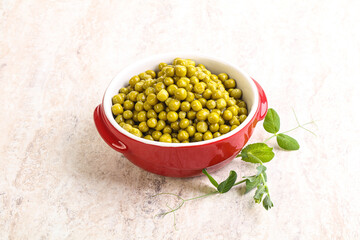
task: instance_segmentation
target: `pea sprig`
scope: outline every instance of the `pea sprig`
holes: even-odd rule
[[[270,147],[265,143],[276,136],[278,146],[282,149],[291,151],[300,149],[299,143],[293,138],[286,134],[299,128],[301,128],[315,135],[313,132],[303,126],[314,123],[314,121],[309,122],[304,124],[300,124],[294,111],[295,118],[298,126],[285,132],[279,133],[280,127],[280,117],[274,109],[270,108],[263,123],[263,126],[265,130],[273,135],[266,139],[264,142],[249,144],[236,156],[241,158],[243,161],[255,164],[258,164],[256,174],[251,176],[242,176],[243,179],[237,182],[237,174],[235,171],[231,170],[227,179],[219,183],[204,169],[202,171],[208,178],[210,182],[215,188],[212,192],[192,198],[185,199],[178,195],[173,193],[160,193],[153,196],[166,195],[176,196],[180,200],[180,204],[177,207],[173,208],[167,205],[170,210],[166,212],[156,215],[159,216],[164,216],[170,213],[174,213],[174,227],[175,225],[175,211],[179,210],[185,203],[189,201],[207,197],[212,195],[225,193],[231,190],[235,186],[245,182],[245,194],[256,188],[253,198],[256,203],[262,203],[263,207],[267,210],[274,206],[273,202],[271,201],[266,172],[267,169],[264,164],[270,161],[274,158],[275,154],[272,147]]]

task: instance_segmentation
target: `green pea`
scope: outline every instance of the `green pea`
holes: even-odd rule
[[[125,94],[119,94],[115,95],[112,99],[112,103],[115,104],[123,104],[125,99]]]
[[[157,77],[156,76],[156,75],[155,71],[151,70],[148,70],[144,72],[149,75],[153,78]]]
[[[145,132],[149,131],[149,127],[147,126],[146,122],[141,122],[138,127],[140,131],[144,133]]]
[[[153,108],[157,114],[158,113],[159,113],[165,109],[165,107],[164,103],[160,103],[156,104]]]
[[[213,136],[214,138],[222,136],[221,135],[221,133],[220,132],[217,132],[213,133]]]
[[[178,120],[178,114],[174,111],[169,111],[167,114],[167,120],[170,122],[174,122]]]
[[[135,128],[133,128],[130,130],[130,134],[131,133],[136,136],[138,137],[142,137],[143,134],[142,133],[139,129]]]
[[[137,102],[135,105],[135,110],[139,112],[143,110],[144,109],[143,106],[143,102],[139,101],[141,102]]]
[[[147,112],[147,118],[150,118],[148,119],[153,118],[157,118],[157,112],[156,114],[155,110],[151,109]]]
[[[209,129],[211,132],[217,132],[219,129],[219,124],[217,123],[213,123],[215,124],[210,124]]]
[[[194,93],[190,92],[187,93],[187,98],[185,100],[189,102],[192,102],[195,98]]]
[[[180,121],[179,125],[181,129],[185,129],[189,126],[190,122],[188,119],[185,118],[181,120]]]
[[[204,98],[200,98],[198,99],[202,105],[202,107],[205,107],[206,105],[207,100]]]
[[[116,103],[116,104],[112,106],[112,112],[115,116],[123,113],[123,107],[118,103]]]
[[[192,76],[190,79],[190,83],[194,85],[195,85],[200,82],[199,81],[199,80],[196,76]]]
[[[160,137],[159,141],[162,142],[172,143],[172,139],[170,134],[164,134]]]
[[[166,121],[167,119],[167,113],[165,111],[161,111],[158,115],[158,117],[161,121],[162,120]]]
[[[191,106],[189,102],[188,101],[185,101],[181,102],[181,107],[180,105],[181,111],[188,112],[191,108]]]
[[[157,123],[156,127],[154,128],[158,131],[160,131],[164,129],[166,125],[166,122],[163,120],[159,120]]]
[[[207,119],[209,114],[210,114],[209,110],[207,109],[203,109],[199,111],[198,111],[196,115],[196,117],[199,121],[203,121]]]
[[[129,110],[125,110],[127,111],[124,111],[123,115],[124,119],[131,119],[133,116],[133,112]]]
[[[134,90],[138,92],[143,92],[144,90],[144,81],[139,81],[141,82],[136,83],[134,87]]]
[[[225,80],[224,84],[225,88],[229,89],[230,88],[235,88],[236,87],[236,83],[234,79],[227,79],[229,80]]]
[[[208,100],[206,103],[206,107],[211,110],[212,108],[213,110],[216,106],[216,102],[213,100]]]
[[[186,130],[188,133],[190,137],[194,136],[195,132],[196,132],[196,128],[193,126],[188,126],[186,129]]]
[[[205,90],[205,88],[203,84],[199,83],[198,83],[194,85],[194,90],[195,92],[200,94],[204,92]]]
[[[247,117],[246,115],[240,115],[239,118],[239,120],[241,123],[245,121]]]
[[[191,110],[187,112],[187,118],[191,120],[195,119],[196,117],[196,112]]]
[[[180,143],[180,141],[176,138],[172,138],[172,143]]]
[[[162,68],[165,69],[165,73],[166,77],[173,77],[175,74],[175,69],[172,67],[169,66]]]
[[[227,110],[231,111],[233,115],[233,116],[237,116],[238,114],[238,110],[236,104],[235,106],[231,106],[227,108]]]
[[[121,88],[119,91],[119,93],[121,93],[128,94],[129,90],[130,89],[125,88]]]
[[[232,125],[230,131],[231,131],[238,127],[238,125]]]
[[[219,99],[223,97],[223,93],[219,90],[215,90],[212,94],[212,99],[217,100],[215,99]]]
[[[231,91],[230,96],[236,99],[240,99],[242,95],[242,91],[239,89],[233,89],[233,91]]]
[[[130,101],[131,100],[126,100],[123,105],[124,109],[127,110],[132,110],[134,107],[134,102]]]
[[[224,120],[228,121],[232,119],[233,115],[231,111],[229,110],[225,110],[222,115],[222,116],[224,119]]]
[[[196,72],[196,68],[193,66],[187,66],[187,77],[189,77],[189,78],[193,76],[194,76],[195,72]]]
[[[149,96],[151,94],[155,94],[156,92],[155,88],[149,86],[149,87],[146,88],[144,93],[145,93],[146,96]]]
[[[158,101],[157,96],[153,93],[152,93],[147,96],[147,100],[146,100],[149,104],[153,106],[158,103]]]
[[[144,138],[148,140],[154,141],[153,137],[150,135],[146,135]]]
[[[207,121],[208,119],[209,123],[214,124],[219,122],[220,118],[219,114],[215,112],[211,112],[208,116]]]
[[[136,83],[138,83],[140,80],[139,76],[135,75],[137,76],[133,76],[129,81],[130,86],[134,87]]]
[[[147,115],[146,111],[141,111],[139,112],[137,117],[139,122],[145,122],[147,120],[147,116],[145,115]]]
[[[178,121],[174,121],[176,122],[172,122],[170,125],[173,130],[176,131],[180,130],[180,126]]]
[[[219,132],[222,134],[225,134],[229,132],[230,131],[230,127],[227,125],[223,125],[225,124],[221,125],[220,126]]]
[[[157,124],[157,119],[155,118],[151,118],[147,120],[147,123],[148,127],[153,128],[155,128]]]
[[[164,84],[167,86],[169,86],[173,84],[174,84],[174,80],[170,77],[166,77],[164,80]]]
[[[179,141],[183,141],[188,139],[189,137],[189,136],[188,132],[184,130],[180,130],[177,137]]]
[[[207,131],[208,130],[208,126],[206,122],[202,121],[199,121],[196,125],[196,130],[199,132],[203,133]]]
[[[138,103],[140,101],[145,102],[146,100],[146,95],[143,93],[139,93],[137,96],[136,100],[137,100]]]
[[[240,108],[238,112],[240,112],[237,114],[242,115],[247,115],[247,113],[248,113],[246,108]]]
[[[162,90],[165,89],[165,84],[163,82],[159,82],[155,84],[154,88],[156,92],[157,93],[158,93]]]
[[[168,106],[171,111],[177,111],[180,107],[180,101],[176,99],[172,99],[169,103],[169,104]]]
[[[153,139],[157,141],[159,140],[162,135],[163,134],[159,131],[154,131],[152,134]]]
[[[176,83],[179,88],[186,88],[186,87],[188,84],[186,80],[184,79],[186,78],[182,78],[178,80],[177,83]]]
[[[186,118],[186,114],[187,116],[186,112],[182,111],[181,111],[177,114],[179,115],[179,119],[183,119]]]
[[[145,101],[143,105],[143,107],[145,111],[150,111],[148,110],[152,109],[153,106],[147,101]]]
[[[230,125],[240,125],[240,122],[238,118],[234,116],[235,117],[231,117],[233,118],[229,121]]]
[[[200,101],[198,100],[193,100],[195,101],[191,102],[191,106],[192,110],[196,111],[200,111],[202,109],[202,105]]]
[[[247,106],[245,102],[244,101],[240,101],[237,105],[238,106],[241,108],[246,108]]]
[[[167,90],[170,95],[174,95],[175,94],[175,90],[179,88],[174,84],[171,85],[170,84],[167,88]]]
[[[219,79],[223,82],[228,79],[228,75],[225,73],[221,73],[218,75],[218,79]]]
[[[169,94],[165,89],[161,89],[158,93],[156,97],[157,97],[158,100],[162,102],[166,101],[167,98],[168,100]]]
[[[203,134],[199,132],[196,132],[194,135],[194,141],[198,142],[196,141],[202,141],[203,139]]]
[[[168,133],[168,134],[172,133],[172,130],[170,126],[168,125],[166,125],[163,130],[163,133]]]
[[[119,125],[120,123],[125,121],[122,115],[118,115],[115,119],[115,120]]]
[[[206,140],[204,141],[209,140],[213,139],[213,136],[211,132],[210,131],[206,131],[203,135],[203,140]]]
[[[175,75],[179,77],[185,77],[187,73],[187,68],[185,66],[177,65],[175,67]]]
[[[161,71],[164,67],[168,65],[167,63],[160,63],[158,66],[159,70]]]
[[[182,100],[186,99],[187,95],[187,91],[183,88],[179,88],[175,90],[174,94],[175,98],[180,99],[178,100]]]
[[[216,105],[217,109],[221,109],[220,110],[225,108],[226,106],[226,101],[222,98],[216,100]]]
[[[206,89],[203,93],[203,97],[206,99],[210,99],[212,95],[212,91],[210,89]]]

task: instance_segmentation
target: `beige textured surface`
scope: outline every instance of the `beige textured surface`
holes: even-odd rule
[[[358,123],[360,59],[360,36],[358,28],[360,6],[359,1],[224,1],[101,1],[6,1],[0,1],[0,148],[0,239],[280,239],[359,239],[360,214],[359,193],[359,128]],[[292,134],[301,143],[301,152],[277,152],[276,160],[268,164],[268,176],[272,197],[275,207],[268,212],[252,202],[252,194],[245,195],[242,187],[223,195],[187,203],[177,214],[177,232],[173,227],[172,215],[162,218],[152,217],[166,208],[166,197],[153,199],[151,195],[160,191],[178,193],[185,197],[192,197],[210,190],[207,178],[179,179],[166,178],[148,173],[132,165],[120,154],[110,149],[99,137],[92,120],[93,109],[99,104],[107,84],[123,67],[141,58],[157,53],[170,51],[191,51],[217,56],[236,63],[261,83],[267,93],[270,105],[278,110],[285,130],[296,125],[290,108],[294,106],[301,121],[318,120],[317,137],[300,130]],[[215,174],[217,179],[225,178],[231,169],[237,170],[241,176],[255,172],[251,165],[236,160]],[[269,136],[259,126],[250,142],[258,141]]]

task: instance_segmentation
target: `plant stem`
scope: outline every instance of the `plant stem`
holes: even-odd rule
[[[248,179],[244,179],[240,181],[235,183],[234,186],[238,185],[246,181]]]
[[[277,135],[275,134],[265,140],[264,143],[265,143]]]
[[[183,200],[184,202],[194,200],[201,198],[204,198],[214,194],[218,194],[220,192],[217,191],[213,191],[215,192],[211,192],[207,194],[206,194],[196,197],[188,199],[185,199]]]

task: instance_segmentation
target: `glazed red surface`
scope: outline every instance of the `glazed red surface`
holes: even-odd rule
[[[210,171],[214,171],[222,167],[234,159],[239,152],[247,142],[252,134],[257,122],[262,120],[266,115],[268,107],[266,95],[260,85],[254,80],[259,92],[259,104],[255,114],[249,123],[236,133],[229,137],[218,141],[195,146],[187,146],[169,147],[146,144],[140,140],[135,140],[121,133],[110,123],[105,114],[103,104],[98,105],[94,112],[94,120],[98,131],[106,143],[115,150],[123,153],[126,158],[136,165],[145,170],[160,175],[174,177],[188,177],[200,175],[203,168],[207,168]]]

